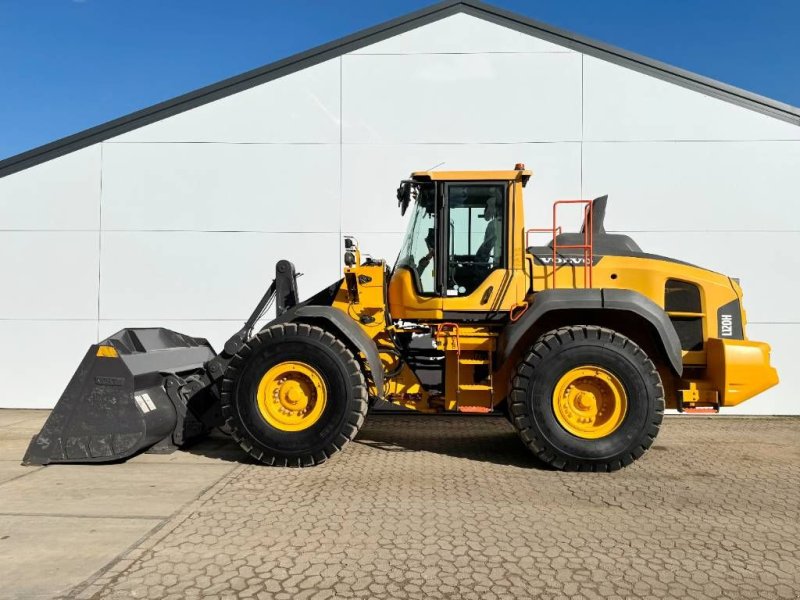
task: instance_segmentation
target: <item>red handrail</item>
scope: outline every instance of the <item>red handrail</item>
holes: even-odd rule
[[[537,228],[526,230],[526,246],[528,246],[531,233],[549,232],[552,236],[552,270],[553,290],[558,286],[556,277],[558,254],[558,249],[583,249],[584,285],[585,289],[593,287],[593,248],[592,225],[592,200],[559,200],[553,203],[553,215],[552,228]],[[558,244],[557,237],[563,230],[558,224],[558,206],[565,204],[583,204],[584,225],[583,232],[584,237],[583,244]],[[545,281],[547,278],[547,273],[545,269]]]
[[[530,247],[530,235],[537,233],[549,233],[554,236],[562,233],[561,227],[558,226],[555,232],[553,228],[533,228],[526,230],[526,248]]]

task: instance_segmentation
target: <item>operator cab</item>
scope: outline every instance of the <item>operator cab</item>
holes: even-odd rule
[[[484,315],[499,308],[497,301],[501,295],[501,284],[511,266],[512,243],[509,216],[513,202],[522,198],[515,186],[527,181],[531,175],[522,165],[512,171],[472,172],[418,172],[401,182],[397,195],[401,213],[411,210],[408,226],[392,276],[389,288],[393,316],[401,318],[441,319],[449,317],[445,313],[464,310]]]

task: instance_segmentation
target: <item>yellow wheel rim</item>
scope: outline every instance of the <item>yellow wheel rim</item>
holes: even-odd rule
[[[552,401],[555,417],[564,429],[575,436],[585,439],[598,439],[609,435],[619,427],[627,414],[628,404],[626,392],[620,380],[607,370],[593,366],[582,366],[570,370],[562,376],[555,386]]]
[[[300,431],[308,428],[318,421],[326,405],[327,390],[324,381],[317,370],[305,363],[296,361],[287,361],[278,364],[269,369],[260,380],[257,393],[258,408],[263,418],[272,426],[282,431]]]

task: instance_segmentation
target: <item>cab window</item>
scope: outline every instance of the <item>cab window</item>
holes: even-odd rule
[[[436,290],[436,276],[437,268],[435,258],[436,239],[435,230],[435,189],[433,185],[421,186],[415,191],[416,200],[405,237],[398,258],[395,268],[404,267],[410,271],[414,280],[417,292],[423,295],[433,295]]]
[[[505,186],[500,184],[452,184],[447,187],[449,222],[449,252],[447,268],[447,296],[462,296],[472,294],[492,271],[505,265]]]

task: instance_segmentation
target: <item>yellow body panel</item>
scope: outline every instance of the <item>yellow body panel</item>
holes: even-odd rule
[[[389,286],[389,295],[388,300],[392,316],[397,319],[429,321],[443,320],[443,311],[442,298],[434,296],[423,296],[417,293],[413,280],[412,274],[407,269],[399,269],[392,275]]]
[[[778,380],[777,372],[770,364],[770,347],[767,343],[738,340],[711,338],[707,340],[707,380],[720,394],[720,406],[734,406],[777,384]]]
[[[637,291],[664,309],[664,291],[667,280],[680,280],[699,286],[702,310],[698,313],[669,312],[669,316],[682,317],[698,316],[702,318],[704,339],[721,336],[715,316],[717,308],[737,299],[741,300],[741,288],[726,276],[696,266],[661,258],[605,256],[594,258],[598,261],[593,268],[593,287],[605,289],[628,289]],[[583,266],[562,266],[556,269],[556,289],[583,288]],[[534,269],[534,290],[553,289],[553,271],[550,266],[536,265]],[[702,365],[706,362],[705,351],[684,351],[683,361],[687,365]],[[742,326],[746,332],[746,318],[742,310]]]

